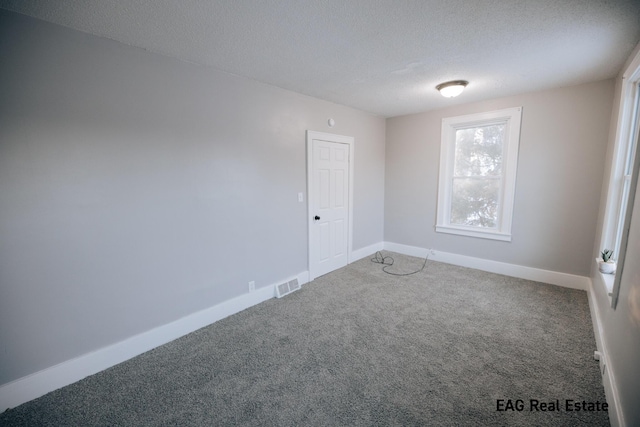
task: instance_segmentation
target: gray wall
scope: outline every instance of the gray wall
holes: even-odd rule
[[[591,278],[593,285],[593,304],[601,321],[603,346],[608,358],[608,375],[613,374],[618,389],[621,406],[626,425],[640,425],[640,407],[637,400],[640,395],[640,369],[638,362],[640,355],[640,262],[640,190],[638,186],[636,193],[625,261],[620,287],[618,303],[615,310],[611,308],[610,301],[596,264],[592,262]],[[622,87],[622,74],[628,65],[627,63],[616,80],[614,106],[611,118],[605,177],[603,184],[596,238],[591,258],[595,259],[604,248],[600,247],[600,243],[607,198],[607,193],[618,118],[618,109]],[[640,51],[640,45],[638,45],[631,56],[628,62]]]
[[[614,87],[613,79],[594,83],[458,106],[440,110],[388,119],[386,133],[385,212],[385,241],[565,273],[589,276],[597,218]],[[442,118],[518,106],[523,107],[520,145],[511,243],[435,232],[441,125]]]
[[[246,293],[251,279],[259,289],[307,270],[307,240],[306,203],[297,203],[297,192],[306,192],[305,129],[355,136],[354,250],[383,240],[385,120],[347,108],[71,30],[0,10],[0,344],[0,385]],[[330,130],[325,123],[330,116],[338,123]]]

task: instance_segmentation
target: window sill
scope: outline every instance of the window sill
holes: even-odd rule
[[[477,229],[477,228],[472,229],[467,227],[459,227],[448,225],[435,225],[435,231],[437,232],[453,234],[481,238],[511,242],[511,234],[494,231]]]
[[[615,274],[606,274],[599,271],[599,268],[597,273],[601,275],[600,276],[605,287],[607,294],[611,300],[615,278]],[[597,267],[598,265],[599,259],[595,259]]]

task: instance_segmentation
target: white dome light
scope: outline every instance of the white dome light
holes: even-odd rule
[[[463,89],[468,85],[468,81],[460,80],[451,81],[439,84],[436,88],[440,92],[442,96],[450,98],[455,97],[462,93]]]

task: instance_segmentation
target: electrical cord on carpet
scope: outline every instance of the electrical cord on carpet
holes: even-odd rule
[[[407,276],[415,274],[424,270],[427,262],[429,258],[429,252],[428,252],[423,264],[420,269],[409,273],[396,273],[388,271],[387,272],[387,268],[391,267],[394,263],[394,259],[390,256],[385,256],[378,250],[375,255],[371,260],[371,262],[382,264],[385,266],[382,269],[382,271],[388,274],[396,276]]]

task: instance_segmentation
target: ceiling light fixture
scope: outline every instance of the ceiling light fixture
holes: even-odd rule
[[[450,98],[455,97],[462,93],[462,92],[469,82],[464,80],[456,80],[454,81],[450,81],[442,83],[436,86],[436,89],[440,92],[442,96]]]

